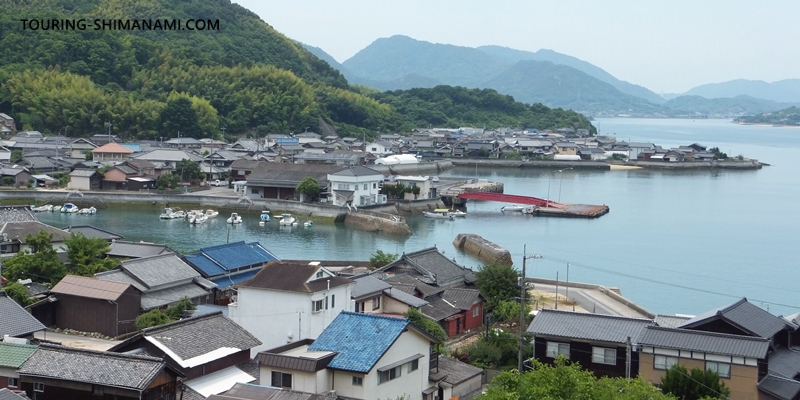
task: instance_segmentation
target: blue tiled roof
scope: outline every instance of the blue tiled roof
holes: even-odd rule
[[[215,276],[238,270],[244,267],[256,266],[260,266],[268,262],[279,260],[276,256],[262,246],[259,242],[246,243],[243,241],[202,248],[199,252],[185,257],[188,262],[204,273],[205,276],[213,278]]]
[[[141,148],[140,144],[128,143],[122,143],[121,145],[134,151],[135,152],[141,152]]]
[[[242,273],[230,276],[225,276],[214,279],[211,281],[217,284],[217,289],[222,290],[231,286],[252,278],[262,269],[258,268],[253,268],[252,270]]]
[[[327,367],[331,368],[362,373],[368,373],[402,333],[410,323],[407,319],[380,316],[368,314],[347,312],[341,312],[325,329],[307,350],[314,351],[330,351],[338,353]]]

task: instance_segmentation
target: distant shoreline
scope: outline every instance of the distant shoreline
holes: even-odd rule
[[[796,129],[800,128],[800,125],[787,125],[779,124],[757,123],[750,123],[734,121],[735,124],[740,125],[760,126],[765,127],[786,128],[791,128]]]

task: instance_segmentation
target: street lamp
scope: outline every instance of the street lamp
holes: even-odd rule
[[[522,273],[520,281],[520,307],[521,305],[520,313],[519,338],[518,369],[522,374],[523,364],[523,350],[525,341],[524,337],[525,327],[524,329],[525,315],[525,296],[527,289],[525,280],[526,276],[526,259],[540,259],[543,257],[537,254],[527,255],[526,252],[526,245],[524,245],[523,252],[523,256]]]
[[[561,190],[563,182],[563,169],[559,169],[561,170],[558,170],[560,178],[559,188],[559,192],[558,201],[560,203]],[[565,168],[568,169],[572,169],[572,167],[568,167],[570,168]]]

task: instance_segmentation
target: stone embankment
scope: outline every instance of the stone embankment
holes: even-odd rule
[[[458,234],[453,242],[454,246],[463,250],[467,253],[489,264],[493,263],[498,264],[512,265],[513,261],[508,250],[475,234]]]
[[[413,233],[402,217],[373,212],[362,210],[356,212],[348,212],[344,220],[345,226],[354,228],[370,232],[382,232],[390,234],[405,235],[410,235]]]
[[[716,161],[695,161],[673,162],[647,161],[618,161],[614,162],[598,161],[583,161],[523,160],[485,159],[478,160],[470,159],[451,160],[454,166],[471,167],[529,168],[568,169],[591,169],[608,170],[612,169],[612,165],[621,165],[652,169],[759,169],[768,164],[752,159]]]
[[[436,175],[441,172],[454,166],[453,162],[446,160],[438,160],[440,161],[428,162],[424,162],[413,164],[383,165],[369,165],[369,168],[379,171],[386,175]]]

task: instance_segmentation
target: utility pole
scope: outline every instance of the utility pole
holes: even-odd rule
[[[570,264],[571,263],[567,262],[566,277],[566,296],[568,300],[569,298],[569,268]]]
[[[522,272],[520,280],[520,312],[519,335],[518,367],[518,370],[521,374],[523,370],[523,361],[524,359],[523,350],[525,342],[524,334],[526,330],[525,325],[525,313],[527,285],[526,284],[526,261],[530,258],[541,258],[541,256],[537,254],[533,254],[529,256],[526,253],[526,245],[523,246],[523,255]]]
[[[626,378],[630,378],[631,374],[631,353],[632,349],[631,338],[630,336],[627,337],[626,346],[626,357],[625,376]]]

